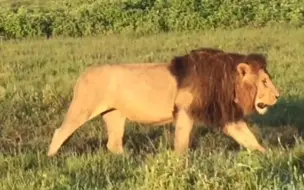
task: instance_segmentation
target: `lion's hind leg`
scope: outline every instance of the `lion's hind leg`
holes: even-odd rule
[[[114,153],[120,154],[124,152],[123,147],[122,139],[123,139],[124,132],[124,128],[126,117],[121,114],[122,113],[117,110],[113,110],[113,111],[107,113],[103,115],[103,118],[106,124],[106,128],[108,133],[108,139],[107,146],[108,150]]]
[[[266,151],[265,148],[260,145],[257,140],[253,134],[250,130],[245,122],[241,121],[242,122],[227,124],[224,128],[224,133],[230,136],[241,145],[249,149],[250,150],[257,150],[264,153]]]
[[[56,154],[58,150],[66,140],[74,132],[86,122],[91,119],[103,112],[107,111],[107,107],[105,105],[103,106],[99,104],[93,104],[92,102],[88,102],[84,103],[81,99],[76,99],[74,98],[70,106],[64,121],[60,127],[60,128],[56,129],[53,136],[49,149],[48,154],[48,156],[52,156]]]

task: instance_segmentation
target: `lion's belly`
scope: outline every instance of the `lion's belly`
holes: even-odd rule
[[[171,122],[173,118],[172,115],[172,109],[165,108],[161,109],[163,108],[160,106],[158,107],[154,106],[154,109],[151,109],[147,110],[143,108],[145,107],[130,105],[131,106],[126,105],[129,107],[119,107],[118,110],[129,119],[129,120],[134,121],[141,123],[151,124],[166,123]]]
[[[156,67],[152,68],[145,68],[144,71],[140,69],[135,70],[126,70],[116,75],[120,77],[115,77],[116,88],[115,107],[130,120],[139,122],[144,123],[160,123],[172,120],[173,116],[174,103],[176,92],[176,84],[175,79],[171,76],[169,72],[160,67]]]

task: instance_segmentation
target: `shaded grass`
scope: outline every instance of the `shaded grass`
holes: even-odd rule
[[[301,62],[304,58],[304,30],[276,26],[260,29],[240,29],[228,31],[219,30],[188,33],[172,33],[138,37],[130,35],[116,35],[80,38],[57,38],[50,40],[28,40],[3,42],[0,47],[0,189],[178,189],[304,189],[304,144],[301,138],[304,121],[304,66]],[[222,48],[227,51],[248,52],[259,52],[267,54],[269,62],[269,70],[272,74],[274,83],[278,86],[282,94],[280,101],[266,116],[254,116],[250,121],[252,128],[259,138],[270,150],[267,154],[251,153],[243,150],[236,142],[220,133],[201,128],[197,133],[196,145],[187,157],[176,157],[171,151],[173,139],[173,126],[147,127],[133,123],[128,123],[124,139],[127,155],[117,156],[108,152],[105,145],[107,139],[101,118],[97,118],[87,123],[74,134],[60,150],[58,157],[46,158],[46,152],[55,128],[60,126],[71,99],[72,86],[81,72],[89,65],[108,63],[144,62],[169,61],[172,56],[184,53],[198,47],[209,47]]]

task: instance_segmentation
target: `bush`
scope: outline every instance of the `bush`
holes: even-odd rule
[[[243,0],[169,0],[131,0],[124,2],[117,0],[112,1],[104,0],[76,0],[72,1],[68,0],[47,0],[42,3],[39,1],[15,1],[6,1],[0,8],[0,35],[6,38],[15,38],[57,35],[66,36],[85,36],[103,33],[131,31],[142,34],[172,31],[176,31],[195,30],[222,27],[235,28],[249,25],[257,27],[263,26],[270,22],[288,23],[292,25],[302,27],[304,24],[304,8],[302,0],[257,0],[253,1]]]

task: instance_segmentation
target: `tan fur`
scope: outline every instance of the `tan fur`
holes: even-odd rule
[[[225,125],[224,130],[223,130],[225,134],[232,137],[233,139],[241,145],[249,149],[254,150],[258,150],[261,152],[265,152],[265,148],[260,145],[257,140],[244,121],[239,121],[241,122],[236,122],[230,123]]]
[[[83,124],[98,115],[102,115],[105,122],[108,135],[108,139],[107,148],[114,153],[123,153],[122,138],[124,134],[124,125],[126,119],[140,123],[160,125],[175,122],[176,126],[174,147],[176,152],[183,153],[188,149],[190,135],[193,125],[198,120],[192,114],[191,110],[195,102],[200,102],[201,97],[197,90],[196,86],[189,84],[185,86],[180,86],[176,76],[171,72],[169,68],[173,64],[157,63],[105,65],[92,66],[79,77],[74,88],[73,99],[61,127],[55,130],[48,152],[48,156],[55,155],[65,140]],[[273,105],[277,102],[278,92],[268,76],[262,69],[254,70],[254,67],[244,63],[237,66],[238,75],[235,79],[237,82],[235,102],[241,106],[247,104],[243,97],[247,97],[249,101],[261,102],[268,105]],[[226,123],[224,130],[227,135],[229,135],[245,147],[254,149],[263,150],[257,143],[247,130],[242,120],[237,123]],[[246,137],[249,142],[245,142],[243,137]],[[248,97],[248,91],[253,92]],[[244,106],[243,110],[247,110]]]

